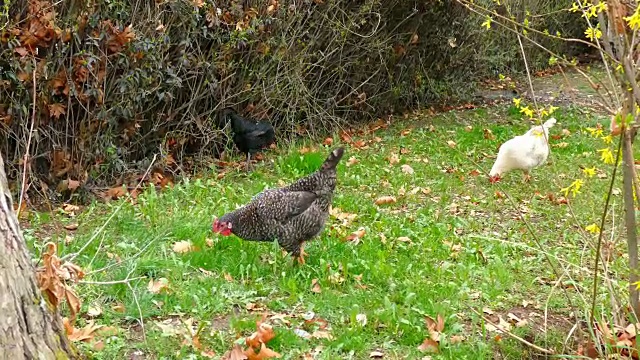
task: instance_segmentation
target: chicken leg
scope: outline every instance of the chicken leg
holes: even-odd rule
[[[529,172],[527,171],[525,171],[524,174],[523,182],[529,183],[531,180],[531,176]]]
[[[294,260],[294,261],[298,261],[296,262],[301,265],[305,264],[306,261],[305,261],[304,257],[307,256],[307,255],[304,250],[304,244],[303,242],[300,246],[300,251],[299,256],[295,257]]]

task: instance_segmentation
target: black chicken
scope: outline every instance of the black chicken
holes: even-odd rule
[[[248,119],[239,115],[231,108],[225,108],[222,112],[222,116],[223,120],[231,123],[233,134],[233,141],[238,149],[247,155],[246,165],[247,171],[249,168],[251,155],[254,154],[275,142],[275,134],[273,126],[267,122],[262,122]]]
[[[277,238],[279,244],[301,263],[304,263],[304,253],[303,248],[304,242],[314,238],[322,231],[329,216],[329,210],[336,185],[336,167],[344,153],[344,148],[340,147],[332,151],[319,170],[285,187],[273,189],[268,189],[258,194],[247,204],[214,220],[212,227],[213,232],[226,236],[233,234],[245,240],[252,241],[272,241]]]

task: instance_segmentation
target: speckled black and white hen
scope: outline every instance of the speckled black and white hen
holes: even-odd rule
[[[226,236],[233,234],[245,240],[252,241],[269,241],[277,240],[282,247],[301,263],[305,263],[303,247],[304,242],[310,240],[322,232],[329,215],[329,210],[336,185],[336,167],[344,153],[344,148],[340,147],[332,151],[319,170],[285,187],[273,189],[268,189],[254,196],[249,203],[234,211],[228,213],[213,222],[212,230],[216,233]]]

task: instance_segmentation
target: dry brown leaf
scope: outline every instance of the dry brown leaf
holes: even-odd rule
[[[177,253],[185,253],[189,252],[193,250],[193,246],[190,241],[178,241],[173,244],[173,251]]]
[[[321,288],[319,284],[319,280],[317,278],[313,278],[311,284],[311,291],[315,293],[320,293],[322,292]]]
[[[473,130],[473,126],[469,125],[465,127],[465,131],[467,132],[471,132]]]
[[[64,229],[72,231],[77,230],[78,226],[79,226],[78,223],[70,223],[72,224],[68,224],[64,225]]]
[[[492,140],[496,138],[490,129],[483,129],[483,134],[485,139]]]
[[[417,33],[413,33],[411,38],[410,43],[411,44],[413,45],[418,43],[419,39],[419,37]]]
[[[384,353],[376,350],[377,351],[372,351],[369,356],[371,358],[382,358],[384,357]]]
[[[64,104],[56,103],[48,105],[49,115],[50,117],[58,119],[60,116],[66,113],[66,107]]]
[[[449,342],[449,343],[454,344],[460,343],[465,340],[465,337],[461,335],[454,335],[450,337]]]
[[[360,162],[359,161],[359,160],[354,157],[356,156],[351,156],[346,163],[346,167],[347,166],[349,167],[354,165]]]
[[[378,205],[389,204],[398,202],[397,201],[397,199],[393,196],[384,196],[380,197],[375,200],[375,204]]]
[[[413,169],[410,165],[406,164],[405,164],[401,166],[401,168],[402,172],[406,174],[414,174],[414,171]]]
[[[437,314],[437,320],[435,320],[429,316],[425,316],[425,322],[428,330],[435,330],[441,333],[444,329],[444,319],[441,314]]]
[[[234,280],[232,276],[228,273],[224,273],[224,277],[227,282],[233,282]]]
[[[102,314],[102,310],[100,306],[97,304],[92,304],[94,305],[90,305],[87,311],[87,316],[92,317],[97,317],[101,315]]]
[[[214,244],[214,240],[210,238],[206,238],[205,243],[207,247],[212,247]]]
[[[66,321],[65,327],[69,340],[74,342],[81,341],[87,341],[92,339],[95,335],[95,331],[103,327],[103,325],[94,325],[94,321],[88,321],[87,325],[81,329],[75,329],[67,319],[63,319],[63,323]]]
[[[258,320],[257,325],[257,331],[250,336],[245,339],[246,345],[252,348],[259,348],[261,344],[266,344],[275,337],[275,333],[271,325],[264,323],[260,320]]]
[[[408,243],[412,243],[412,240],[408,237],[404,236],[403,237],[399,237],[398,236],[397,241]]]
[[[230,352],[224,359],[229,360],[247,360],[248,358],[240,346],[241,345],[235,344],[233,348]]]
[[[448,142],[447,140],[447,145],[452,148],[455,148],[457,144],[455,144],[457,143],[451,140],[449,140]]]
[[[364,237],[366,233],[366,229],[364,227],[360,227],[359,229],[351,233],[345,240],[348,241],[352,241],[357,244],[358,244],[360,240]]]
[[[107,190],[104,196],[105,199],[117,199],[126,196],[128,192],[126,188],[122,186],[118,187],[114,187]]]
[[[394,153],[395,154],[391,154],[388,158],[389,163],[392,165],[399,163],[400,160],[398,155]]]
[[[254,348],[250,348],[244,352],[247,356],[249,360],[261,360],[275,358],[281,358],[282,356],[278,353],[266,347],[267,346],[263,343],[262,342],[259,353],[256,354],[253,349]]]
[[[329,137],[328,137],[324,140],[323,144],[329,146],[331,146],[332,145],[334,141],[333,138]]]
[[[168,291],[168,287],[169,283],[168,279],[164,278],[161,278],[157,280],[150,279],[150,281],[148,285],[148,291],[152,293],[157,294],[161,292],[163,290]]]
[[[419,347],[418,345],[418,350],[429,353],[436,353],[439,351],[438,346],[439,348],[439,344],[435,341],[429,338],[425,338],[423,342]]]

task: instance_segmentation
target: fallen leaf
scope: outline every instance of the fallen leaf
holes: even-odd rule
[[[382,358],[384,357],[384,353],[380,351],[372,351],[369,356],[371,358]]]
[[[193,247],[190,241],[178,241],[173,244],[173,251],[177,253],[185,253],[189,252],[193,250]]]
[[[473,130],[473,126],[469,125],[465,127],[465,131],[467,132],[471,132]]]
[[[229,354],[225,358],[225,359],[232,360],[246,360],[249,358],[245,354],[241,347],[237,344],[235,344],[233,348]]]
[[[333,337],[328,331],[322,330],[318,330],[316,331],[315,331],[310,335],[314,338],[319,339],[323,339],[332,340],[333,338]]]
[[[455,144],[457,143],[451,140],[449,140],[448,142],[447,140],[447,145],[452,148],[455,148],[457,144]]]
[[[261,347],[259,353],[256,354],[252,348],[245,350],[244,354],[248,356],[248,360],[261,360],[273,358],[281,358],[282,356],[278,353],[266,347],[267,346],[263,343],[262,342]]]
[[[105,345],[104,341],[101,340],[96,342],[93,345],[93,350],[98,351],[102,351],[104,349]]]
[[[215,244],[214,243],[213,239],[209,238],[206,238],[205,242],[207,247],[211,247]]]
[[[350,167],[358,163],[360,161],[354,157],[356,156],[351,156],[346,163],[346,166]]]
[[[227,282],[233,282],[234,280],[232,276],[228,273],[224,273],[224,277]]]
[[[87,316],[92,317],[97,317],[101,315],[102,314],[102,310],[100,306],[96,304],[92,305],[90,305],[87,311]]]
[[[324,140],[323,144],[329,146],[331,146],[332,145],[334,141],[333,138],[329,137],[328,137]]]
[[[78,223],[70,223],[72,224],[68,224],[64,225],[64,228],[67,230],[74,231],[72,230],[77,230],[78,226],[79,226]]]
[[[119,303],[111,306],[112,311],[114,311],[120,313],[124,313],[126,309],[124,305],[125,304]]]
[[[411,38],[410,43],[411,44],[417,44],[419,40],[419,37],[417,33],[414,33]]]
[[[570,136],[571,134],[571,132],[567,129],[563,129],[562,131],[562,135],[566,137]]]
[[[357,314],[356,316],[356,320],[362,327],[366,326],[367,322],[367,315],[365,314]]]
[[[275,337],[275,333],[272,326],[268,324],[264,323],[259,320],[257,323],[257,331],[250,336],[245,339],[246,345],[252,348],[258,348],[267,343]]]
[[[313,278],[311,284],[311,291],[315,293],[321,293],[322,291],[317,278]]]
[[[483,129],[483,135],[485,139],[492,140],[496,138],[490,129]]]
[[[86,326],[81,329],[77,329],[72,326],[66,318],[62,320],[65,322],[66,320],[65,328],[67,332],[69,340],[74,342],[81,341],[87,341],[93,339],[96,331],[105,325],[94,325],[94,322],[90,320]]]
[[[378,205],[389,204],[397,202],[397,199],[393,196],[383,196],[381,197],[380,197],[375,200],[375,204]]]
[[[168,279],[164,278],[161,278],[155,281],[151,279],[148,285],[148,291],[152,293],[156,294],[160,293],[163,289],[168,292],[168,287],[169,283]]]
[[[454,335],[449,338],[449,342],[450,344],[454,344],[461,343],[463,340],[464,342],[465,337],[461,335]]]
[[[201,355],[202,356],[206,358],[214,358],[216,354],[213,350],[205,350],[200,353]]]
[[[439,346],[437,342],[429,338],[425,338],[423,342],[419,347],[418,345],[418,350],[429,353],[437,353],[438,351],[438,346]]]
[[[406,174],[414,174],[414,170],[413,169],[410,165],[406,164],[405,164],[401,166],[401,168],[402,172]]]
[[[390,155],[388,158],[389,163],[392,165],[399,163],[399,157],[398,155],[394,153],[395,154]]]
[[[366,233],[366,229],[364,227],[360,227],[360,228],[349,235],[345,240],[348,241],[352,241],[357,245],[362,238],[363,238]]]
[[[398,237],[397,240],[398,241],[408,243],[412,243],[412,241],[409,237],[403,236],[402,237]]]

